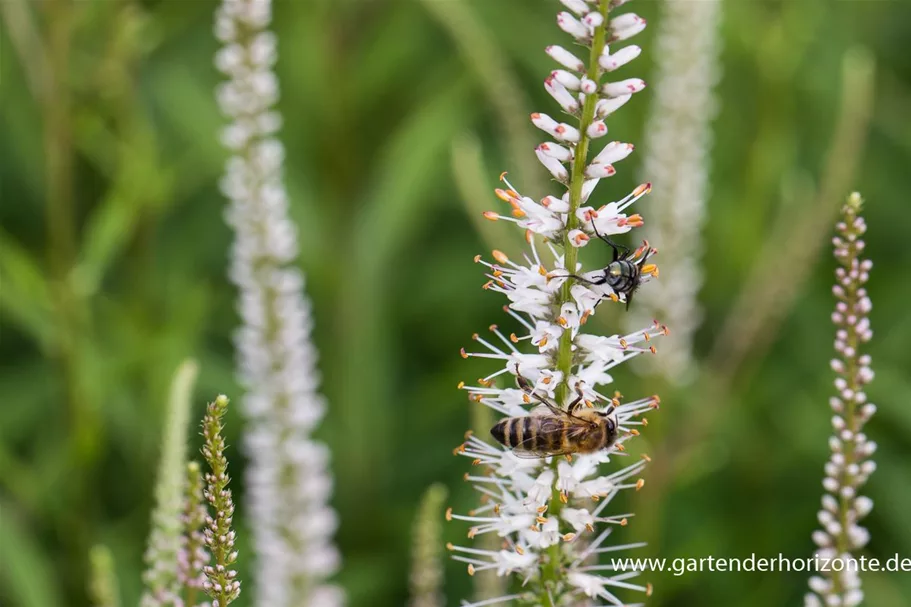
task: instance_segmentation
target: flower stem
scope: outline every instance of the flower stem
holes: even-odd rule
[[[576,213],[581,203],[590,138],[587,132],[594,119],[595,108],[598,97],[598,92],[585,96],[579,125],[580,139],[574,150],[569,187],[569,208],[563,244],[564,256],[564,267],[570,272],[575,272],[578,256],[578,248],[574,246],[569,237],[570,232],[577,228],[578,219]],[[560,338],[557,356],[557,370],[562,373],[563,380],[556,390],[556,402],[563,406],[570,389],[569,380],[573,365],[572,332],[566,329]],[[595,29],[590,50],[587,77],[595,82],[599,81],[599,59],[605,46],[609,7],[609,0],[599,0],[599,11],[604,18],[602,24]],[[548,548],[548,560],[543,566],[542,579],[545,585],[556,585],[561,576],[561,545],[557,543]],[[563,503],[556,485],[559,475],[555,474],[548,516],[559,516]],[[571,301],[570,281],[566,280],[561,288],[556,307],[558,311],[564,303]],[[556,607],[550,592],[540,599],[546,607]],[[556,471],[559,459],[554,457],[551,466]]]
[[[563,245],[565,258],[564,267],[570,272],[574,272],[578,256],[578,250],[572,243],[569,236],[570,232],[577,228],[578,219],[576,213],[581,203],[582,190],[590,140],[587,131],[594,119],[595,107],[598,97],[596,93],[585,97],[580,123],[580,141],[575,147],[569,188],[570,194],[569,208]],[[586,77],[598,83],[599,75],[598,60],[605,46],[606,30],[609,24],[608,20],[609,0],[601,0],[599,8],[604,20],[603,24],[595,29]],[[568,380],[572,364],[572,332],[566,331],[561,335],[558,352],[557,368],[564,373],[563,380],[556,393],[558,403],[562,403],[569,391]],[[570,281],[566,280],[560,289],[559,305],[571,301]]]

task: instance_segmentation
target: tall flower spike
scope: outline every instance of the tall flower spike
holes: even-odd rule
[[[202,452],[209,467],[205,477],[204,497],[211,511],[206,517],[204,533],[205,544],[212,555],[213,564],[202,567],[206,579],[202,586],[213,600],[212,607],[225,607],[240,595],[240,581],[236,579],[237,571],[230,568],[235,564],[238,554],[235,548],[235,533],[232,527],[234,507],[231,490],[227,488],[230,480],[227,470],[228,463],[224,454],[225,442],[222,434],[223,426],[222,419],[227,410],[228,398],[220,394],[208,407],[202,425],[202,433],[205,441]]]
[[[170,605],[177,601],[181,590],[178,568],[179,555],[184,528],[181,515],[185,482],[186,450],[192,392],[199,366],[192,360],[187,360],[180,365],[174,376],[170,390],[158,477],[155,490],[156,502],[145,560],[148,566],[143,576],[146,588],[140,600],[140,607],[156,607]]]
[[[204,491],[204,481],[199,464],[193,460],[187,466],[187,484],[183,516],[184,534],[181,540],[181,550],[178,556],[178,579],[183,589],[183,607],[198,607],[198,600],[206,579],[202,569],[209,561],[210,556],[205,547],[204,529],[207,512],[203,497]]]
[[[659,316],[675,328],[668,340],[667,354],[648,361],[647,367],[675,383],[685,383],[693,375],[692,338],[702,319],[697,297],[702,281],[700,256],[702,252],[701,228],[705,219],[711,139],[710,123],[716,112],[716,101],[713,90],[720,73],[718,29],[722,6],[720,0],[664,0],[662,16],[655,39],[657,72],[653,98],[646,127],[647,143],[642,172],[653,181],[656,192],[650,202],[653,217],[644,228],[646,239],[661,243],[664,277],[660,282],[637,297],[637,308],[627,318],[629,327],[639,326],[642,321]]]
[[[868,315],[873,307],[864,287],[873,264],[870,260],[860,258],[865,246],[862,237],[866,230],[864,219],[859,215],[863,202],[859,193],[850,194],[842,210],[842,219],[836,225],[837,234],[833,240],[835,258],[838,264],[833,292],[837,300],[832,320],[836,327],[835,349],[836,355],[830,363],[836,374],[835,384],[836,394],[830,400],[834,435],[828,439],[832,453],[824,469],[822,509],[817,513],[822,529],[813,532],[812,538],[818,547],[816,554],[822,559],[842,558],[846,563],[869,542],[869,532],[857,523],[872,510],[873,502],[869,497],[859,495],[859,491],[877,467],[871,458],[877,446],[863,432],[864,426],[876,411],[875,405],[867,401],[865,387],[873,378],[870,355],[861,353],[861,347],[873,337]],[[825,605],[857,606],[863,601],[860,578],[856,567],[846,565],[840,573],[832,570],[808,580],[811,591],[805,598],[806,607],[821,607]]]
[[[634,14],[608,15],[616,1],[561,0],[569,12],[560,12],[557,25],[588,50],[584,59],[560,45],[545,50],[563,68],[548,75],[544,86],[571,119],[567,124],[541,113],[531,114],[532,123],[551,138],[536,149],[540,161],[566,191],[537,201],[525,196],[503,176],[495,195],[509,207],[503,212],[486,212],[487,219],[513,222],[525,231],[529,249],[521,260],[493,250],[491,261],[476,257],[487,273],[484,288],[505,295],[511,330],[492,325],[489,336],[473,335],[476,347],[462,350],[462,356],[490,359],[497,366],[474,386],[460,384],[471,400],[515,421],[499,422],[495,436],[516,450],[468,436],[455,452],[470,458],[479,470],[466,476],[480,495],[480,505],[467,513],[447,511],[447,519],[469,523],[468,538],[501,537],[496,547],[448,544],[454,559],[466,564],[469,574],[489,570],[501,576],[516,574],[522,582],[517,594],[481,598],[464,606],[494,605],[519,600],[550,607],[595,604],[621,605],[622,594],[650,591],[650,585],[635,583],[639,571],[617,572],[596,563],[599,553],[636,548],[641,544],[607,545],[613,527],[627,525],[632,515],[609,513],[613,498],[623,491],[642,488],[647,455],[611,471],[602,466],[627,453],[629,443],[647,423],[646,414],[658,408],[658,396],[623,402],[619,393],[605,390],[614,367],[643,353],[655,353],[654,339],[668,330],[656,321],[625,335],[602,336],[585,333],[588,319],[598,310],[609,310],[613,302],[627,302],[636,289],[658,273],[648,260],[655,252],[647,242],[632,251],[615,248],[622,261],[615,266],[586,270],[579,261],[579,249],[593,241],[614,247],[610,238],[643,225],[643,218],[629,208],[651,189],[647,183],[615,202],[594,202],[594,191],[599,181],[616,173],[616,167],[634,150],[631,144],[619,142],[594,143],[609,130],[605,120],[645,86],[642,80],[611,75],[639,55],[638,47],[619,45],[609,50],[607,39],[624,40],[642,29],[646,22]],[[517,432],[538,438],[541,420],[566,421],[571,401],[577,405],[577,416],[603,414],[616,438],[583,450],[562,447],[523,449]]]
[[[239,374],[246,391],[242,411],[247,420],[244,446],[250,463],[246,477],[250,524],[256,555],[254,604],[261,607],[287,607],[291,605],[319,605],[329,607],[343,603],[340,590],[324,583],[338,568],[340,557],[331,540],[338,521],[328,502],[333,484],[328,472],[329,453],[325,446],[310,439],[326,409],[318,389],[317,354],[311,340],[311,307],[304,294],[304,276],[296,266],[298,251],[296,228],[288,216],[288,201],[282,178],[284,148],[274,135],[282,121],[274,107],[278,97],[278,83],[272,68],[277,56],[275,35],[267,29],[271,19],[270,0],[224,0],[215,16],[215,34],[224,45],[216,55],[216,66],[230,78],[217,89],[218,104],[231,123],[223,130],[222,141],[231,153],[221,187],[230,201],[226,216],[235,234],[229,276],[239,289],[239,308],[242,324],[235,338],[239,362]]]

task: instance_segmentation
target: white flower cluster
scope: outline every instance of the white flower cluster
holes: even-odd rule
[[[532,123],[554,139],[537,146],[538,159],[567,190],[562,196],[547,196],[538,202],[522,194],[501,176],[506,186],[495,193],[512,208],[508,214],[487,212],[487,219],[512,221],[525,230],[529,251],[520,262],[494,250],[492,261],[474,258],[487,268],[485,289],[505,294],[509,304],[503,308],[516,323],[517,331],[509,333],[491,325],[492,338],[472,337],[480,346],[476,352],[462,351],[462,356],[497,360],[498,368],[472,386],[461,385],[473,400],[509,418],[545,414],[538,400],[546,399],[565,410],[573,398],[612,416],[618,439],[608,448],[596,452],[546,456],[508,448],[470,435],[455,452],[471,458],[484,472],[465,476],[481,495],[481,506],[464,515],[448,511],[446,518],[470,522],[469,539],[489,532],[504,539],[500,551],[448,544],[454,558],[467,563],[469,573],[492,569],[499,575],[517,574],[522,580],[522,592],[463,604],[475,607],[519,600],[549,607],[564,605],[628,605],[615,594],[627,591],[650,592],[650,585],[632,582],[641,571],[618,572],[598,563],[598,554],[637,547],[643,544],[607,545],[614,526],[625,526],[632,515],[606,512],[613,498],[625,489],[640,489],[645,481],[638,476],[647,463],[647,456],[608,473],[601,466],[626,453],[625,445],[647,422],[644,414],[659,407],[658,396],[622,403],[619,392],[608,394],[603,387],[613,381],[610,372],[616,366],[641,353],[656,352],[651,340],[668,332],[658,321],[626,335],[601,336],[585,333],[587,322],[603,302],[627,301],[633,290],[608,286],[608,268],[586,271],[578,260],[578,250],[594,238],[623,234],[644,223],[640,215],[627,215],[628,208],[651,189],[646,183],[619,201],[598,205],[589,203],[597,182],[616,173],[613,165],[631,154],[633,145],[614,141],[605,145],[589,160],[588,149],[608,131],[604,120],[646,85],[636,77],[607,83],[604,77],[639,55],[639,47],[606,45],[626,39],[644,29],[645,21],[634,14],[610,15],[609,10],[624,2],[560,0],[571,11],[558,14],[557,24],[590,52],[587,62],[560,46],[548,46],[547,53],[567,70],[555,70],[545,81],[545,88],[576,122],[576,127],[539,113],[532,114]],[[635,268],[638,286],[657,274],[657,268],[645,260],[656,251],[645,243],[622,258]],[[538,239],[546,242],[547,251],[539,251]]]
[[[649,360],[647,366],[676,383],[683,383],[693,377],[692,338],[702,319],[697,299],[702,280],[700,258],[702,251],[701,229],[706,215],[711,128],[710,123],[717,111],[713,90],[720,73],[718,30],[721,14],[721,0],[665,0],[655,40],[657,73],[652,89],[654,93],[646,129],[647,143],[642,172],[652,181],[656,192],[649,202],[654,217],[644,229],[646,238],[661,243],[663,266],[667,278],[643,293],[629,317],[629,326],[635,326],[649,318],[660,317],[675,328],[666,345],[666,355]]]
[[[843,209],[843,219],[835,226],[838,234],[834,239],[834,256],[841,266],[836,269],[836,283],[832,290],[838,301],[832,319],[836,327],[835,348],[837,355],[830,364],[836,373],[835,386],[838,395],[831,398],[833,435],[829,440],[832,453],[825,466],[824,493],[818,519],[823,528],[812,533],[812,540],[818,545],[817,556],[826,560],[841,559],[845,563],[851,562],[855,552],[865,547],[870,538],[869,532],[857,523],[873,509],[873,500],[857,494],[877,467],[871,457],[876,449],[876,443],[868,438],[862,430],[876,410],[876,406],[868,402],[864,388],[873,378],[870,355],[860,353],[860,348],[873,337],[868,315],[873,307],[865,287],[873,262],[859,258],[866,245],[861,237],[866,231],[865,220],[858,214],[862,204],[861,196],[854,192]],[[851,607],[861,604],[863,597],[860,578],[856,567],[846,566],[841,571],[831,570],[824,576],[813,576],[809,582],[811,591],[805,598],[805,607],[840,606]]]
[[[243,323],[236,336],[241,378],[246,390],[243,411],[247,419],[245,446],[250,465],[246,475],[250,525],[254,539],[256,558],[256,606],[310,605],[330,607],[344,603],[340,590],[324,581],[337,570],[340,558],[331,538],[337,526],[336,515],[328,505],[332,487],[326,446],[309,439],[326,408],[318,389],[317,355],[310,339],[312,321],[309,304],[304,295],[304,276],[294,265],[298,252],[296,230],[288,215],[288,199],[282,180],[283,146],[274,136],[281,124],[280,116],[273,108],[278,98],[278,81],[272,69],[277,57],[275,36],[267,30],[272,17],[270,0],[224,0],[215,17],[215,34],[224,45],[216,55],[216,67],[230,78],[217,89],[218,105],[231,122],[223,131],[222,142],[231,151],[221,189],[230,200],[226,219],[236,233],[229,276],[239,289],[239,311]]]

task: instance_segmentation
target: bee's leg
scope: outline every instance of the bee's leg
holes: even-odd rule
[[[534,386],[525,378],[519,374],[519,365],[516,363],[516,371],[517,383],[521,390],[543,404],[555,415],[566,415],[566,412],[551,402],[534,391]]]
[[[568,408],[569,414],[575,417],[575,414],[581,406],[582,404],[586,402],[584,395],[578,382],[575,387],[575,391],[577,395],[577,398],[571,402]]]
[[[519,373],[519,364],[517,363],[515,367],[516,375],[516,381],[518,386],[525,392],[529,394],[533,394],[534,388],[532,384],[524,377]]]
[[[543,397],[535,393],[532,393],[532,396],[537,400],[543,404],[556,416],[566,416],[575,417],[566,411],[560,408]]]
[[[611,246],[613,250],[613,261],[616,261],[621,258],[626,258],[629,254],[629,248],[623,245],[619,245],[606,236],[600,233],[593,219],[591,221],[593,230],[597,236]],[[624,251],[621,255],[620,251]]]

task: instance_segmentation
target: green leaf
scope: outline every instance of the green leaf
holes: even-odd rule
[[[0,310],[4,311],[19,327],[36,341],[42,349],[47,350],[55,340],[49,288],[39,263],[6,232],[0,230]]]
[[[546,194],[547,181],[541,177],[545,174],[534,155],[535,141],[529,119],[532,106],[523,92],[524,88],[512,70],[507,57],[497,44],[492,34],[464,0],[452,0],[445,2],[434,0],[423,0],[423,4],[455,41],[462,56],[479,81],[480,88],[487,96],[489,102],[497,114],[497,124],[502,133],[511,169],[516,172],[522,191],[528,195],[540,198]]]
[[[436,91],[398,130],[381,156],[370,183],[368,200],[353,226],[349,267],[341,272],[345,276],[339,317],[346,321],[340,328],[340,339],[348,356],[344,357],[338,409],[349,421],[346,425],[347,438],[357,444],[372,443],[371,452],[344,450],[339,455],[340,466],[352,474],[347,484],[368,497],[380,481],[373,469],[382,468],[390,446],[385,429],[393,420],[368,414],[377,402],[391,402],[395,359],[389,354],[387,345],[394,337],[384,319],[388,315],[383,286],[392,267],[394,257],[431,217],[442,199],[438,175],[445,170],[446,154],[451,140],[474,114],[474,107],[469,103],[471,90],[468,82],[453,66],[434,76],[434,81],[445,84],[429,89]],[[364,304],[364,293],[371,295],[369,306]]]
[[[452,144],[452,168],[453,176],[470,220],[488,247],[499,249],[511,257],[518,257],[524,249],[524,244],[519,236],[520,232],[511,222],[496,222],[485,219],[482,214],[500,202],[492,194],[490,184],[494,183],[485,167],[481,145],[476,136],[465,134]]]
[[[6,598],[10,604],[26,607],[56,607],[63,604],[51,555],[47,553],[13,510],[12,506],[4,502],[0,502],[0,579],[1,597]]]

